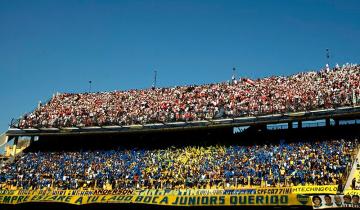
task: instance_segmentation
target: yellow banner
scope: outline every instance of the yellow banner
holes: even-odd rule
[[[17,195],[0,195],[0,204],[16,204],[30,202],[60,202],[78,205],[96,203],[131,203],[148,204],[161,205],[184,206],[238,206],[249,205],[254,206],[258,205],[263,206],[270,205],[268,206],[311,205],[309,197],[301,195],[248,195],[220,195],[198,196],[189,196],[161,195],[158,196],[154,195],[150,196],[132,195],[101,195],[87,196],[65,195],[27,195],[23,196]]]
[[[305,186],[285,187],[273,188],[275,187],[261,188],[255,188],[233,189],[181,189],[177,190],[161,189],[128,190],[121,189],[115,190],[101,190],[103,189],[95,190],[35,190],[0,190],[0,195],[10,195],[23,196],[32,195],[53,196],[57,195],[62,196],[85,196],[108,195],[125,195],[148,196],[170,195],[183,196],[194,196],[217,195],[240,195],[244,194],[257,195],[279,195],[302,194],[336,194],[337,190],[337,185],[326,185],[324,186]]]
[[[360,190],[353,190],[349,189],[344,191],[344,195],[359,195],[360,197]]]
[[[323,186],[296,186],[292,187],[292,193],[297,194],[336,194],[337,192],[338,186],[336,185],[325,185]]]
[[[99,195],[132,195],[137,194],[135,193],[140,191],[138,190],[121,190],[123,189],[115,190],[64,190],[52,190],[48,189],[46,190],[0,190],[0,195],[64,195],[62,196],[67,195],[65,196],[72,195],[84,196]]]
[[[261,188],[229,189],[190,189],[168,190],[159,190],[149,189],[141,190],[137,190],[132,193],[135,195],[228,195],[249,194],[262,194],[266,195],[279,194],[291,194],[292,192],[292,188],[290,187],[286,187],[282,188]]]

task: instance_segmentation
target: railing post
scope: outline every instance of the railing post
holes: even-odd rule
[[[326,127],[330,127],[330,118],[326,118]]]
[[[293,123],[292,122],[288,122],[288,129],[293,129]]]
[[[13,143],[12,154],[15,158],[17,146],[19,137],[17,136],[16,136]]]
[[[302,121],[300,120],[298,120],[298,129],[301,129],[302,127]]]
[[[33,145],[35,138],[35,136],[31,136],[30,143],[30,145]]]

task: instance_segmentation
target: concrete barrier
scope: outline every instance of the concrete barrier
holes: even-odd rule
[[[0,135],[0,147],[4,146],[8,141],[8,137],[7,137],[6,133],[4,133]]]

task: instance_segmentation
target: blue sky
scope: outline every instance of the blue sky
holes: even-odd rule
[[[321,68],[326,64],[325,49],[329,48],[331,52],[331,64],[348,62],[360,63],[360,1],[299,1],[295,0],[275,1],[179,0],[110,1],[104,0],[98,1],[54,0],[38,1],[0,0],[0,133],[6,130],[11,119],[33,110],[39,100],[43,101],[49,98],[56,92],[83,92],[88,90],[88,81],[92,79],[92,90],[97,91],[148,88],[152,83],[154,70],[158,70],[158,86],[169,86],[189,84],[199,84],[226,81],[231,78],[232,68],[236,66],[238,76],[255,78],[273,75],[287,75],[301,71]]]

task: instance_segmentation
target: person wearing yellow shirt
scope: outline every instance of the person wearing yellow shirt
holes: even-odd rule
[[[280,174],[281,176],[285,176],[285,171],[286,171],[284,167],[283,166],[280,170]]]

